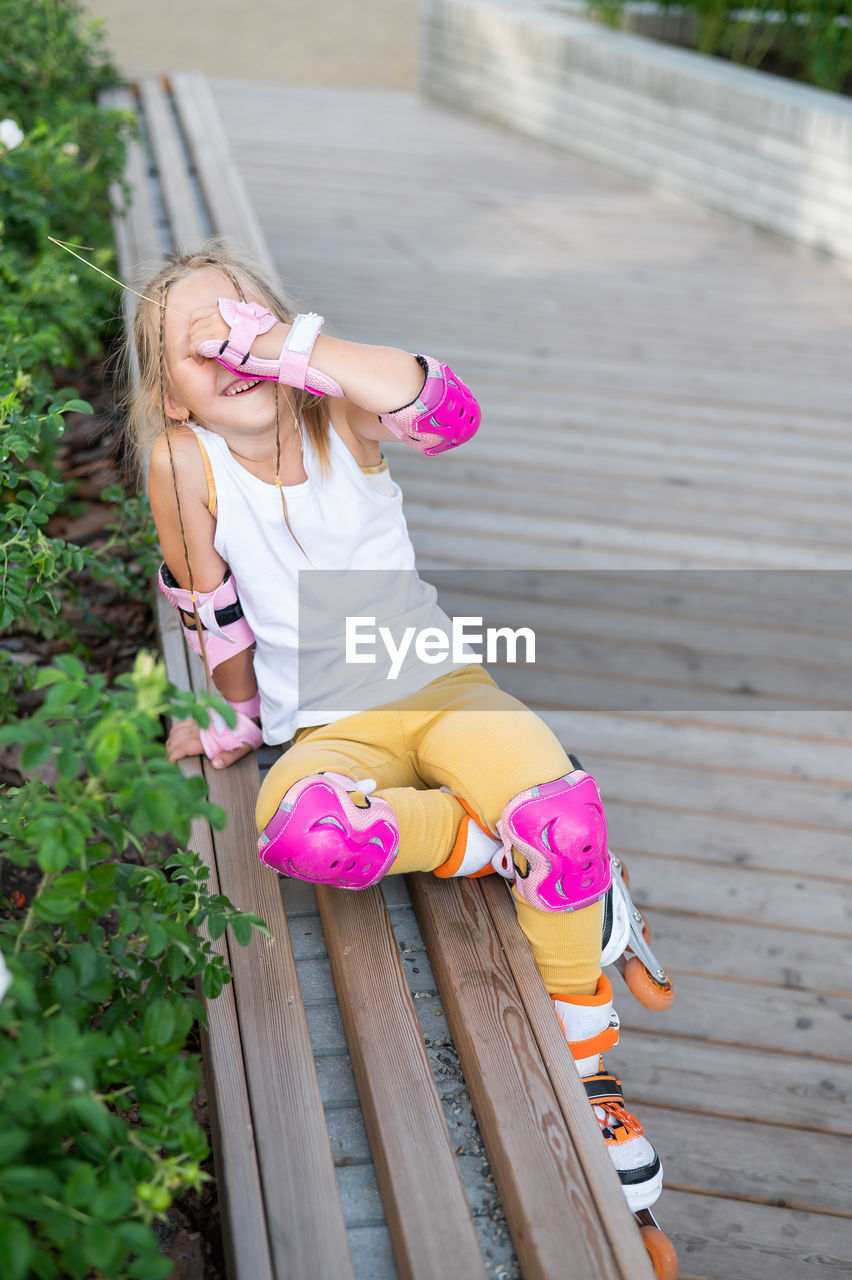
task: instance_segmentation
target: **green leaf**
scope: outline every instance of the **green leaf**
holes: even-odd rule
[[[107,1276],[120,1274],[119,1265],[127,1257],[127,1249],[113,1229],[101,1223],[85,1224],[82,1230],[82,1241],[83,1247],[90,1261],[95,1261],[99,1272]]]
[[[73,781],[77,777],[81,767],[82,759],[80,753],[73,749],[61,749],[57,757],[57,771],[60,778],[63,782]]]
[[[165,958],[165,966],[168,977],[174,983],[178,981],[188,967],[188,960],[178,946],[173,945],[168,948]]]
[[[68,853],[64,844],[58,839],[48,837],[38,843],[37,858],[39,866],[44,872],[51,873],[58,872],[64,869],[68,863]]]
[[[251,942],[253,930],[251,920],[243,916],[236,915],[232,917],[229,922],[235,939],[239,945],[246,946]]]
[[[3,1136],[3,1159],[10,1162],[26,1149],[30,1140],[30,1133],[27,1129],[6,1127]]]
[[[175,1007],[170,1001],[161,1000],[147,1006],[143,1022],[143,1037],[146,1043],[155,1046],[161,1047],[170,1043],[174,1036],[176,1019]]]
[[[52,750],[52,743],[48,741],[33,741],[27,743],[22,749],[20,757],[20,766],[23,771],[32,771],[42,764],[50,757]]]
[[[65,1181],[63,1189],[63,1199],[65,1203],[77,1207],[85,1207],[97,1192],[97,1181],[95,1172],[91,1165],[78,1162],[70,1175]]]
[[[148,927],[148,945],[146,949],[148,955],[152,958],[156,958],[160,956],[167,945],[169,940],[168,935],[164,927],[156,921],[150,920]]]
[[[31,1274],[38,1280],[60,1280],[58,1266],[52,1256],[40,1250],[34,1256],[30,1265]]]
[[[49,412],[61,414],[67,412],[74,412],[92,415],[95,411],[89,402],[78,398],[67,400],[64,404],[50,406]]]
[[[4,1216],[0,1218],[0,1274],[7,1280],[25,1280],[29,1270],[32,1251],[30,1236],[25,1224],[18,1219]]]
[[[175,1263],[170,1259],[164,1258],[153,1252],[146,1257],[140,1256],[132,1262],[127,1272],[127,1276],[132,1280],[166,1280],[171,1274]]]
[[[77,993],[77,984],[71,968],[67,965],[59,965],[51,976],[51,987],[55,1000],[64,1007],[72,1003]]]
[[[118,759],[122,745],[122,736],[117,730],[112,730],[103,735],[94,750],[95,763],[100,773],[107,774],[113,767]]]
[[[227,979],[226,975],[212,967],[210,967],[204,971],[202,978],[202,987],[203,995],[208,999],[216,998],[220,993],[224,984]]]
[[[133,1196],[129,1186],[115,1177],[113,1181],[101,1187],[91,1202],[90,1208],[92,1215],[104,1221],[117,1221],[129,1213],[133,1206]]]
[[[5,1195],[18,1195],[33,1192],[51,1195],[57,1190],[58,1184],[56,1177],[49,1169],[35,1165],[10,1165],[0,1171],[0,1191]]]
[[[69,872],[58,877],[52,886],[42,891],[33,901],[33,910],[39,918],[52,923],[60,923],[68,919],[78,908],[86,889],[86,875],[82,872]]]

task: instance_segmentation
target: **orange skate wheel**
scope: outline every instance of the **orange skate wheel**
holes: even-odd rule
[[[675,1250],[671,1242],[662,1230],[655,1226],[647,1225],[640,1228],[640,1232],[643,1242],[651,1260],[657,1280],[677,1280],[679,1273],[679,1266]]]
[[[669,1008],[674,999],[674,991],[670,979],[664,984],[656,983],[636,956],[631,956],[626,962],[622,975],[627,986],[636,999],[644,1006],[655,1011],[663,1011]]]
[[[630,883],[630,879],[628,871],[623,861],[621,863],[621,874],[625,887],[629,889]]]

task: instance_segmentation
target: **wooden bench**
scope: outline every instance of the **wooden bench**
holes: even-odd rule
[[[640,1280],[652,1272],[502,880],[448,881],[417,874],[407,880],[525,1280]],[[208,1008],[203,1050],[228,1269],[231,1280],[343,1280],[354,1275],[323,1106],[278,877],[261,866],[255,853],[254,802],[260,782],[257,758],[253,755],[221,773],[196,760],[183,767],[205,774],[211,798],[229,815],[224,832],[196,823],[192,840],[209,867],[214,890],[265,919],[271,933],[242,948],[219,941],[234,980]],[[378,888],[355,894],[318,888],[316,894],[399,1276],[427,1279],[484,1276],[486,1271],[384,897]],[[209,88],[201,75],[182,73],[109,94],[108,104],[135,110],[143,124],[143,144],[131,147],[127,175],[133,198],[115,223],[120,271],[126,279],[140,261],[156,261],[168,248],[192,245],[211,231],[244,242],[268,265],[271,257],[231,157]],[[159,599],[162,646],[170,677],[180,688],[204,688],[202,666],[185,648],[176,614]],[[125,293],[126,320],[135,300]]]

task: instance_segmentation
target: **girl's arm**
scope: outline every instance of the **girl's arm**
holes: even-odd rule
[[[425,372],[416,357],[400,349],[355,343],[319,334],[311,355],[311,365],[338,381],[346,399],[369,415],[378,416],[412,403],[420,393],[425,381]],[[376,420],[376,433],[369,438],[389,440],[397,438]],[[278,338],[281,343],[286,335],[286,326],[280,326],[283,332]]]
[[[467,387],[449,367],[427,356],[414,356],[400,349],[355,343],[319,334],[323,318],[312,314],[297,317],[292,324],[275,320],[273,313],[254,303],[239,303],[222,298],[216,307],[203,307],[191,312],[189,327],[189,352],[219,360],[233,371],[245,370],[244,376],[271,377],[295,387],[309,389],[343,398],[349,425],[361,438],[375,440],[398,439],[429,455],[458,446],[473,436],[480,423],[480,408]]]
[[[171,432],[171,457],[165,436],[158,437],[152,448],[149,477],[149,499],[166,564],[181,588],[191,588],[186,561],[188,553],[194,587],[197,592],[212,592],[222,581],[228,567],[214,548],[215,521],[207,507],[207,480],[199,446],[190,430]],[[215,667],[213,677],[215,686],[229,702],[247,702],[258,693],[251,649],[245,649]],[[167,741],[167,752],[171,760],[203,753],[199,727],[193,719],[174,724]],[[213,759],[214,766],[225,767],[245,755],[252,748],[245,746],[222,752]]]
[[[427,356],[416,356],[396,348],[365,345],[318,334],[311,351],[309,369],[330,378],[342,393],[348,427],[362,440],[381,441],[400,440],[429,456],[461,445],[474,435],[480,424],[480,407],[468,388],[449,367]],[[251,354],[264,361],[276,358],[291,327],[278,322],[266,333],[258,335],[251,344]]]

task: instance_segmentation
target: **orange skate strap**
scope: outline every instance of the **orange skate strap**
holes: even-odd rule
[[[584,1040],[568,1041],[569,1048],[573,1058],[582,1059],[595,1055],[599,1056],[611,1049],[618,1043],[620,1029],[616,1026],[609,1026],[604,1031],[597,1035]]]

